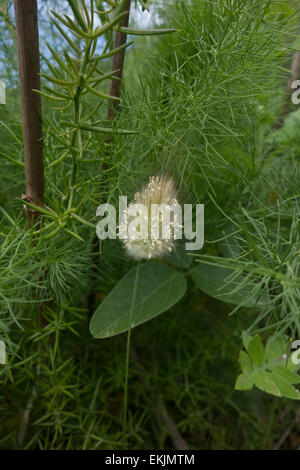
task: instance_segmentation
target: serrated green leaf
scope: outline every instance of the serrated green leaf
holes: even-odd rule
[[[282,366],[283,367],[277,367],[275,371],[273,372],[280,376],[291,384],[299,384],[300,382],[300,375],[290,370],[286,367]]]
[[[185,276],[171,267],[163,264],[153,262],[149,262],[140,265],[140,269],[133,312],[133,321],[131,326],[135,327],[155,317],[168,309],[180,300],[186,292],[187,286]],[[90,330],[92,335],[97,338],[107,338],[127,331],[129,327],[129,321],[132,303],[133,291],[137,267],[134,267],[126,274],[105,298],[94,313],[90,325]]]
[[[278,361],[286,351],[286,344],[284,336],[278,336],[274,337],[271,336],[268,340],[266,345],[265,352],[265,356],[267,361],[270,362]]]
[[[245,332],[242,333],[242,338],[243,344],[246,350],[248,350],[248,346],[251,340],[252,340],[252,336],[249,335]]]
[[[243,373],[250,374],[253,370],[253,369],[250,357],[249,356],[245,351],[240,351],[239,360]]]
[[[260,336],[256,334],[251,340],[248,345],[248,352],[251,359],[255,368],[258,368],[263,364],[264,360],[264,356],[265,356],[263,344]]]
[[[300,399],[300,392],[292,385],[300,383],[300,377],[291,367],[286,364],[284,353],[286,346],[286,342],[284,336],[270,337],[267,343],[266,350],[264,350],[263,344],[260,336],[258,335],[251,337],[245,333],[242,334],[243,343],[249,354],[244,351],[240,352],[239,360],[243,373],[238,377],[237,381],[236,388],[240,390],[247,390],[253,380],[256,387],[265,392],[277,396],[283,396],[292,399]]]
[[[256,387],[265,392],[277,396],[281,396],[281,393],[279,389],[270,376],[270,373],[269,373],[265,371],[264,372],[258,373],[255,378],[255,383]]]
[[[271,379],[279,389],[282,396],[292,399],[296,399],[299,400],[300,398],[300,393],[295,387],[279,374],[278,374],[276,368],[275,370],[269,373],[268,374]]]
[[[249,375],[245,373],[241,373],[237,378],[235,385],[235,389],[238,390],[249,390],[253,388],[255,378],[255,374],[251,374]]]

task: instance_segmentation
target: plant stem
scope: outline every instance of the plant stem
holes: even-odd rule
[[[18,51],[20,90],[22,111],[24,152],[25,173],[26,183],[26,194],[22,197],[28,201],[40,207],[44,206],[44,184],[43,161],[42,127],[41,112],[41,98],[39,94],[34,92],[33,89],[40,90],[40,75],[39,44],[37,10],[37,0],[14,0],[16,28]],[[26,215],[29,228],[39,215],[36,211],[26,209]]]
[[[26,194],[22,196],[25,201],[39,207],[44,207],[44,181],[43,158],[42,126],[41,105],[41,96],[32,90],[40,90],[40,68],[37,0],[14,0],[14,5],[17,41],[19,70],[20,94],[22,114],[23,132],[25,177],[26,183]],[[33,388],[32,395],[25,409],[22,414],[21,424],[18,436],[18,440],[21,447],[24,441],[34,400],[37,394],[36,383]],[[25,210],[27,222],[29,229],[41,217],[41,213],[35,209],[25,206]],[[37,308],[39,316],[39,325],[41,329],[45,327],[47,323],[42,313],[43,307],[40,302]],[[38,363],[36,370],[38,375],[40,375],[40,367]],[[40,355],[40,349],[38,346],[38,355]],[[40,229],[39,223],[37,229]]]
[[[68,210],[72,209],[73,201],[75,191],[77,168],[77,159],[76,152],[72,149],[76,141],[80,139],[80,131],[76,126],[76,129],[73,133],[70,145],[72,157],[72,170],[70,182],[70,189],[68,201]],[[74,121],[77,127],[81,119],[81,98],[84,85],[83,81],[79,79],[79,84],[78,84],[74,99]],[[86,71],[89,61],[90,54],[92,45],[92,40],[88,39],[85,45],[85,51],[82,64],[79,71],[80,76],[83,77]]]
[[[174,419],[168,412],[165,406],[161,397],[157,398],[160,394],[156,389],[154,385],[150,384],[150,390],[152,397],[153,403],[157,403],[155,408],[160,419],[166,428],[166,429],[172,440],[173,445],[174,449],[179,450],[188,450],[187,444],[178,429]],[[131,357],[137,370],[139,370],[142,375],[147,375],[147,372],[141,363],[137,354],[135,350],[131,347]]]
[[[125,370],[125,374],[124,397],[124,407],[123,426],[125,430],[127,423],[128,396],[128,379],[129,371],[130,351],[131,335],[134,307],[135,301],[138,282],[139,277],[140,263],[138,263],[137,266],[134,284],[133,291],[131,307],[129,319],[129,322],[127,338],[126,355]]]
[[[114,55],[112,59],[111,71],[118,70],[114,75],[121,80],[110,80],[110,95],[119,98],[122,83],[124,62],[125,58],[125,48],[123,50]],[[126,43],[127,38],[127,34],[118,31],[115,33],[113,49],[118,48]],[[107,117],[108,121],[115,117],[115,112],[119,104],[119,100],[109,101],[108,108],[108,112]],[[119,26],[128,27],[129,19],[130,12],[131,0],[127,0],[127,3],[124,10],[128,12],[123,18]]]

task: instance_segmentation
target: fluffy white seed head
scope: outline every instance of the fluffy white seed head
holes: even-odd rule
[[[173,249],[176,230],[181,227],[181,218],[178,211],[179,209],[181,215],[181,209],[177,200],[173,180],[165,177],[157,176],[152,176],[149,181],[147,186],[140,192],[136,193],[133,200],[124,212],[122,221],[119,227],[119,234],[122,233],[123,240],[127,253],[132,257],[137,260],[161,257]]]

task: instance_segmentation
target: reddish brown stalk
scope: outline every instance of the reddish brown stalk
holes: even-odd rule
[[[121,80],[110,80],[110,95],[119,98],[121,89],[125,56],[126,49],[124,49],[112,57],[112,64],[111,71],[118,70],[115,76]],[[115,34],[114,38],[114,42],[113,49],[118,48],[122,46],[126,43],[127,38],[127,34],[118,31]],[[118,100],[113,100],[109,102],[107,116],[108,121],[115,117],[115,112],[118,108],[119,102]],[[128,27],[129,19],[130,12],[131,0],[127,0],[127,3],[125,9],[128,13],[124,16],[121,22],[120,26],[124,27]]]
[[[108,127],[111,120],[113,120],[116,116],[116,112],[119,106],[119,101],[121,90],[126,49],[124,49],[112,57],[111,71],[118,71],[113,75],[120,80],[110,80],[110,95],[116,97],[117,99],[109,101],[107,111],[107,117],[106,126]],[[124,45],[127,40],[127,34],[118,31],[115,33],[113,47],[114,49]],[[123,27],[128,27],[130,12],[131,0],[127,0],[127,3],[125,9],[128,12],[123,18],[120,25]],[[102,165],[101,172],[108,169],[108,165],[106,161]],[[105,141],[108,145],[111,139],[109,133]]]
[[[40,207],[44,206],[44,183],[43,160],[42,126],[41,113],[41,96],[33,90],[40,90],[40,77],[39,40],[38,27],[37,0],[14,0],[14,5],[17,41],[19,70],[20,92],[22,114],[23,132],[24,157],[26,188],[26,194],[22,196],[23,200]],[[22,446],[24,441],[36,392],[36,387],[34,386],[31,398],[22,414],[21,424],[18,437],[19,444]],[[27,223],[29,228],[36,223],[40,217],[40,213],[31,209],[25,205]],[[38,302],[37,309],[39,316],[39,324],[40,328],[45,327],[47,323],[42,313],[43,304]],[[37,364],[37,374],[40,375],[40,368]]]
[[[41,96],[32,90],[40,90],[40,75],[39,44],[37,10],[37,0],[14,0],[15,17],[18,52],[21,106],[22,110],[24,153],[26,188],[26,195],[22,196],[24,200],[38,206],[43,206],[44,202],[43,147],[42,140],[41,101]],[[26,215],[29,227],[32,225],[38,216],[37,211],[26,209]]]

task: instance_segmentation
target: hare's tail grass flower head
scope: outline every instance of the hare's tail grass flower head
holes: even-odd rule
[[[181,210],[178,202],[173,180],[169,178],[160,176],[151,176],[147,185],[141,192],[136,193],[133,200],[128,206],[123,214],[122,221],[119,227],[119,235],[122,234],[123,241],[128,255],[137,260],[155,258],[159,258],[173,250],[176,231],[182,227],[181,222]]]

